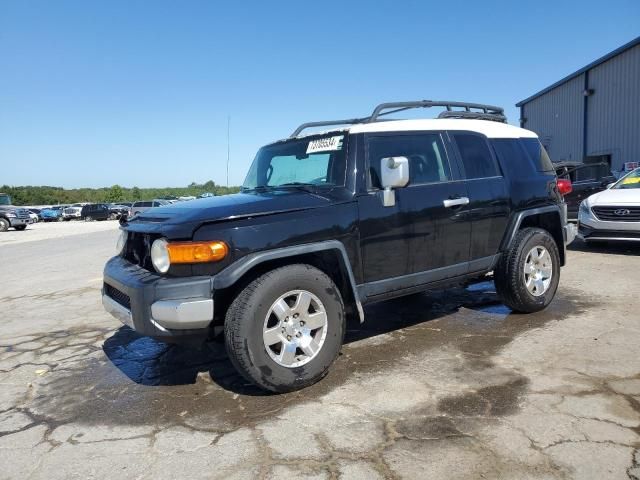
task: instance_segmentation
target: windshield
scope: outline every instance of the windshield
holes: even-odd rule
[[[11,197],[8,195],[4,194],[0,194],[0,205],[11,205]]]
[[[640,189],[640,169],[636,169],[625,176],[618,181],[615,185],[610,188],[614,189]]]
[[[266,146],[259,150],[250,168],[243,185],[243,190],[251,190],[259,188],[270,188],[293,187],[302,185],[309,186],[344,186],[346,171],[346,135],[317,135],[278,143]]]

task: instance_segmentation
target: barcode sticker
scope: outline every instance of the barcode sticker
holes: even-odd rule
[[[319,152],[330,151],[337,151],[342,149],[344,135],[339,135],[341,136],[336,136],[317,139],[309,142],[306,152],[307,154]]]

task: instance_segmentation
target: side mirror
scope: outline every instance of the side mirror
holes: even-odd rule
[[[381,182],[384,189],[383,194],[383,206],[395,206],[395,193],[393,188],[400,188],[406,186],[409,181],[409,160],[405,157],[389,157],[381,159]]]

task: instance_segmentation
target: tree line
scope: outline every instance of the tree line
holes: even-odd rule
[[[186,187],[142,188],[135,186],[130,188],[117,185],[101,188],[89,188],[65,189],[61,187],[45,186],[12,186],[4,185],[0,188],[0,192],[11,195],[13,205],[49,205],[68,204],[84,202],[97,203],[107,202],[114,203],[127,201],[131,202],[141,200],[147,200],[185,196],[198,196],[204,193],[211,193],[217,196],[238,192],[241,187],[226,187],[217,185],[211,180],[202,184],[192,183]]]

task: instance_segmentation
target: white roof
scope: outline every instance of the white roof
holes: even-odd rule
[[[357,124],[352,125],[346,129],[351,133],[378,132],[414,131],[443,130],[462,130],[476,132],[484,135],[489,138],[539,138],[534,132],[504,123],[486,120],[456,119],[451,118],[449,119],[416,119],[402,120]]]

